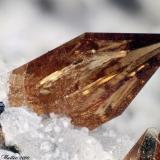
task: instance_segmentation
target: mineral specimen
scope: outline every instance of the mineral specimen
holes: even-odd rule
[[[155,129],[148,129],[144,134],[139,140],[137,143],[129,153],[124,159],[125,160],[160,160],[160,133]]]
[[[39,114],[48,114],[52,112],[59,114],[70,116],[74,125],[87,127],[93,129],[111,119],[121,114],[148,80],[158,68],[160,63],[160,35],[152,34],[130,34],[86,33],[59,47],[24,65],[12,71],[9,81],[10,85],[8,98],[9,97],[9,104],[16,107],[25,105],[30,107]]]

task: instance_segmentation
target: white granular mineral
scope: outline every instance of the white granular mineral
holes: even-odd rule
[[[76,128],[72,126],[69,119],[65,117],[60,117],[52,114],[48,117],[41,117],[24,107],[18,108],[7,107],[5,111],[0,115],[0,121],[5,138],[6,146],[15,146],[19,149],[21,156],[28,156],[32,160],[114,160],[113,155],[109,152],[105,151],[102,144],[95,137],[90,135],[90,131],[85,128]],[[0,152],[1,155],[5,155],[7,151],[1,149]]]

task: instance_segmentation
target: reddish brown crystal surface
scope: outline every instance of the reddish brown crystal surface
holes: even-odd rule
[[[113,118],[121,114],[152,75],[157,69],[160,63],[160,35],[152,34],[128,34],[86,33],[32,61],[14,70],[10,76],[10,84],[9,101],[12,106],[19,106],[26,105],[30,107],[39,114],[46,114],[53,112],[60,114],[64,114],[72,118],[73,123],[78,126],[84,126],[92,129]]]
[[[160,133],[155,129],[148,129],[144,134],[139,140],[133,148],[124,159],[125,160],[160,160]]]

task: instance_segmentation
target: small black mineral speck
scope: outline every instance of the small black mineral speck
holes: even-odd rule
[[[5,106],[3,102],[0,102],[0,115],[3,111],[4,113]]]
[[[20,152],[17,146],[7,146],[3,149],[10,151],[14,153],[18,153],[19,155]]]

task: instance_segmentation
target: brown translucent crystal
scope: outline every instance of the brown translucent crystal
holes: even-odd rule
[[[148,129],[144,134],[139,140],[133,148],[124,159],[125,160],[160,160],[160,132],[159,132],[155,129]]]
[[[10,84],[9,101],[11,106],[19,106],[26,105],[30,107],[39,114],[47,114],[51,112],[59,114],[63,114],[71,117],[73,124],[80,126],[84,126],[92,129],[113,118],[121,114],[148,80],[158,68],[160,63],[160,35],[152,34],[129,34],[95,33],[86,33],[59,47],[24,65],[14,70],[13,71],[10,76]]]

